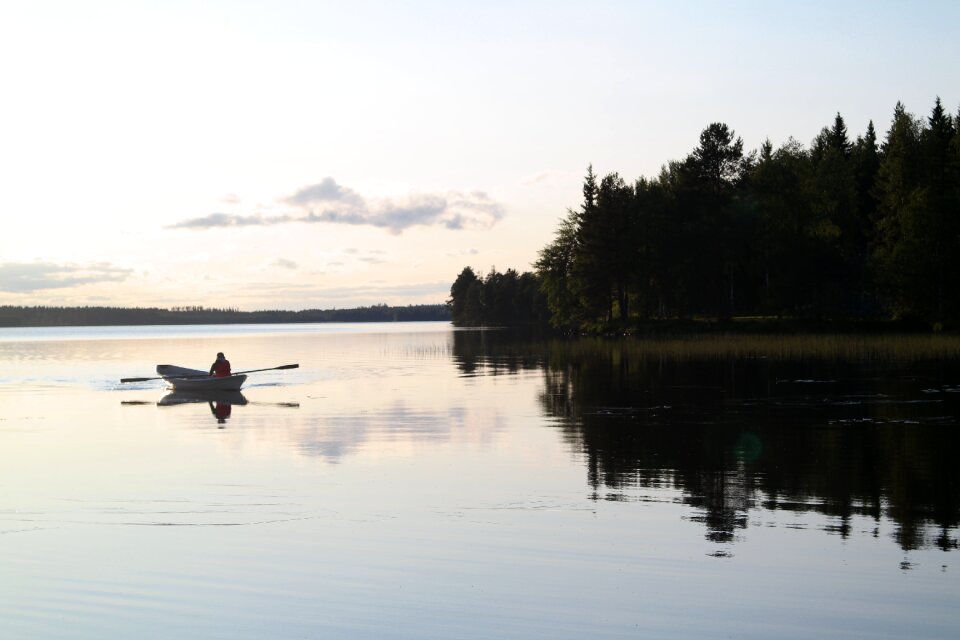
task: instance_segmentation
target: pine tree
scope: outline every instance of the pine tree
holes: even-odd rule
[[[897,102],[892,122],[882,147],[882,158],[878,171],[877,187],[879,216],[877,232],[876,256],[882,280],[889,298],[889,305],[895,317],[921,317],[925,315],[922,300],[925,296],[918,288],[923,287],[924,253],[923,195],[920,190],[921,161],[921,125],[906,110],[902,103]]]
[[[820,242],[817,265],[824,283],[817,291],[816,314],[823,316],[844,316],[852,312],[848,305],[849,299],[844,294],[856,279],[857,250],[856,246],[855,191],[852,166],[849,155],[849,142],[842,117],[838,113],[832,128],[824,127],[811,146],[812,176],[813,183],[809,191],[814,215],[822,225],[818,234]]]
[[[465,267],[458,276],[451,287],[451,294],[447,303],[451,310],[451,318],[453,323],[458,326],[471,326],[481,324],[481,315],[478,300],[470,300],[471,287],[479,281],[474,271],[469,267]],[[474,295],[480,291],[476,290]]]
[[[736,278],[744,258],[742,250],[735,241],[733,231],[736,221],[734,202],[738,189],[746,178],[751,159],[743,154],[743,142],[725,123],[712,123],[701,133],[698,146],[683,163],[681,206],[688,250],[693,252],[690,263],[694,272],[686,274],[697,308],[721,318],[729,318],[735,309],[736,299]]]
[[[632,191],[617,173],[606,175],[596,190],[594,205],[589,207],[588,189],[585,184],[585,205],[579,220],[573,269],[584,311],[596,321],[611,323],[614,318],[614,308],[615,302],[621,319],[625,319],[629,312],[627,297],[627,288],[631,273],[634,233],[631,222],[631,207]]]
[[[830,130],[829,141],[831,148],[844,157],[849,157],[852,149],[852,146],[848,139],[847,128],[839,111],[836,115],[833,127]]]
[[[553,241],[539,251],[534,267],[550,313],[550,324],[557,328],[572,329],[579,324],[581,317],[578,294],[573,277],[573,266],[575,251],[577,244],[577,223],[579,216],[578,212],[569,209],[566,217],[560,221]]]
[[[929,281],[931,299],[927,303],[928,312],[934,323],[941,324],[953,317],[955,305],[949,292],[956,291],[960,261],[957,257],[957,250],[960,246],[960,202],[954,180],[953,142],[956,132],[952,117],[945,112],[938,96],[927,126],[922,132],[923,160],[922,183],[923,205],[921,213],[923,217],[923,242],[926,247],[924,254],[926,267],[925,276]]]

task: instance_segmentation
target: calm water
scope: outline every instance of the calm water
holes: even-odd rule
[[[0,638],[665,638],[956,637],[960,632],[960,471],[960,340],[944,338],[703,338],[690,340],[545,342],[428,324],[48,329],[0,331]],[[217,351],[225,351],[237,371],[300,362],[297,370],[252,374],[241,395],[205,398],[169,394],[158,381],[120,385],[121,377],[150,376],[158,362],[206,369]]]

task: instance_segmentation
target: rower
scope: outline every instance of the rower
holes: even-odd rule
[[[217,355],[216,360],[211,366],[209,375],[217,377],[229,377],[231,374],[231,366],[229,361],[225,357],[224,352],[218,352]]]

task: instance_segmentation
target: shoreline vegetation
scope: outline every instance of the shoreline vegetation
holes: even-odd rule
[[[916,118],[898,102],[886,136],[880,141],[871,120],[864,134],[851,141],[841,114],[806,147],[792,138],[776,149],[768,139],[758,151],[745,152],[742,140],[725,123],[712,123],[701,133],[698,146],[684,159],[667,163],[655,179],[642,177],[629,184],[615,172],[599,178],[589,165],[584,181],[582,205],[562,218],[552,239],[539,253],[533,272],[491,271],[484,277],[468,266],[455,279],[448,302],[455,326],[548,326],[569,334],[652,334],[715,331],[751,332],[848,331],[956,331],[960,326],[960,115],[947,114],[938,97],[928,118]]]
[[[366,307],[321,310],[315,309],[296,311],[270,310],[245,312],[235,309],[205,308],[201,306],[162,308],[132,308],[87,306],[81,307],[27,306],[0,306],[0,327],[113,326],[216,324],[313,323],[439,321],[450,320],[449,307],[443,304],[396,306],[382,304]]]

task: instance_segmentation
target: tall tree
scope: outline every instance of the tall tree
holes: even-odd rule
[[[574,271],[579,283],[582,303],[587,313],[599,319],[605,316],[605,322],[613,321],[615,303],[620,318],[625,320],[629,313],[628,290],[634,266],[636,241],[632,207],[633,191],[618,174],[612,173],[603,178],[596,192],[595,206],[585,208],[579,220],[578,239],[575,252]]]
[[[863,137],[858,137],[854,149],[854,176],[856,188],[857,206],[857,216],[864,239],[866,245],[871,241],[871,227],[875,224],[878,206],[875,186],[878,176],[880,161],[880,156],[874,124],[871,120]]]
[[[451,317],[454,324],[460,326],[474,326],[482,324],[482,316],[480,304],[480,286],[479,279],[471,267],[465,267],[458,276],[452,286],[448,303],[451,310]]]
[[[540,250],[534,266],[540,286],[551,314],[550,322],[555,328],[571,329],[577,326],[580,320],[579,297],[574,281],[573,270],[574,256],[577,244],[577,223],[579,216],[576,211],[569,210],[565,218],[561,220],[555,233],[554,240]]]
[[[684,228],[688,237],[688,248],[694,252],[691,263],[693,268],[691,287],[702,311],[726,318],[730,317],[735,310],[736,278],[744,257],[733,236],[733,228],[737,223],[735,214],[739,209],[733,206],[737,191],[745,179],[751,160],[743,152],[743,141],[724,123],[712,123],[701,133],[698,146],[685,161],[681,191],[680,204],[685,220]]]
[[[960,236],[960,200],[957,195],[953,141],[956,134],[956,127],[950,114],[946,113],[938,96],[926,126],[922,133],[922,191],[924,226],[925,230],[924,237],[926,265],[926,275],[929,279],[930,291],[929,312],[936,323],[941,323],[955,316],[956,305],[950,292],[957,290],[960,261],[958,255]]]
[[[877,182],[880,163],[880,156],[874,124],[871,119],[864,135],[857,138],[853,151],[853,172],[855,189],[854,236],[852,240],[858,257],[858,276],[854,284],[855,290],[851,298],[855,304],[855,312],[862,317],[877,317],[881,311],[881,303],[876,290],[876,270],[874,266],[871,251],[876,242],[876,227],[878,216]]]
[[[657,179],[652,181],[641,177],[635,183],[633,189],[633,222],[635,233],[634,263],[631,271],[633,280],[632,289],[636,297],[637,312],[644,318],[652,316],[662,317],[668,314],[669,301],[672,292],[676,290],[675,283],[671,275],[673,254],[670,221],[668,215],[668,195],[663,183]]]
[[[921,138],[922,126],[899,101],[895,108],[892,122],[882,146],[882,160],[878,170],[877,186],[879,213],[877,232],[876,257],[892,311],[896,317],[922,317],[924,313],[922,301],[924,295],[916,288],[921,285],[923,269],[921,265],[925,248],[923,242],[924,231],[922,195],[919,190],[921,170]]]
[[[819,269],[819,254],[824,251],[823,236],[828,234],[828,227],[814,209],[811,191],[814,183],[811,156],[799,142],[791,138],[774,152],[763,154],[752,174],[751,187],[759,212],[757,236],[761,311],[766,314],[808,316],[817,314],[818,285],[824,278]]]
[[[835,116],[834,124],[830,131],[829,140],[831,148],[843,157],[849,157],[852,150],[852,146],[849,140],[846,126],[844,120],[839,112]]]
[[[810,192],[817,217],[823,221],[821,236],[824,251],[819,255],[823,286],[818,289],[818,314],[832,316],[845,316],[855,312],[847,292],[859,282],[863,268],[864,250],[856,214],[856,190],[852,157],[852,146],[848,139],[846,125],[841,115],[837,113],[832,127],[823,129],[814,141],[811,150],[814,184]]]

